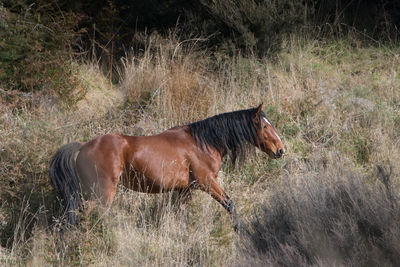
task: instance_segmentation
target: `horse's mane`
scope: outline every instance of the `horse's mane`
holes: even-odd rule
[[[237,159],[243,161],[248,153],[247,153],[253,146],[257,146],[256,141],[258,143],[256,129],[257,125],[254,124],[253,117],[256,112],[257,108],[253,108],[251,109],[243,110],[219,114],[209,118],[189,124],[190,131],[197,144],[201,147],[202,150],[212,147],[218,150],[222,154],[227,153],[230,157],[234,166]],[[265,114],[261,110],[260,117],[265,117]]]

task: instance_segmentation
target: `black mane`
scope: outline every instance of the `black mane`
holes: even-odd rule
[[[257,110],[257,108],[251,108],[253,109],[242,110],[220,114],[203,120],[192,123],[188,125],[192,135],[198,145],[204,150],[204,148],[212,147],[218,150],[221,155],[229,154],[234,165],[238,157],[241,162],[245,159],[247,152],[251,149],[250,145],[257,146],[258,139],[256,131],[259,126],[254,124],[253,117]],[[260,117],[265,115],[261,110]]]

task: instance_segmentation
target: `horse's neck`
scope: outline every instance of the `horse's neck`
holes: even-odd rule
[[[226,149],[222,149],[224,150],[220,152],[221,158],[222,160],[227,154],[227,153]]]

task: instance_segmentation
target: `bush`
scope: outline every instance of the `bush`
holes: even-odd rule
[[[376,175],[367,179],[354,171],[345,171],[340,169],[339,165],[322,170],[317,161],[309,164],[309,173],[316,169],[313,175],[294,178],[282,183],[282,188],[275,191],[271,199],[270,203],[266,204],[259,210],[247,229],[241,251],[243,258],[242,264],[248,266],[264,266],[268,263],[273,266],[307,266],[315,264],[319,266],[330,265],[359,266],[395,266],[400,264],[400,231],[398,227],[398,222],[400,218],[400,193],[393,188],[391,178],[391,168],[386,169],[378,165]],[[372,180],[367,185],[366,180]]]
[[[0,42],[0,85],[8,89],[16,89],[26,92],[39,91],[45,89],[49,91],[54,91],[63,96],[67,96],[76,82],[73,68],[71,67],[70,60],[73,46],[76,36],[74,29],[77,25],[79,18],[76,14],[59,11],[55,2],[48,4],[41,4],[22,5],[14,11],[0,6],[0,32],[3,34]]]
[[[298,11],[304,9],[302,2],[288,0],[282,1],[247,1],[243,0],[233,1],[200,1],[200,13],[188,13],[189,20],[195,28],[193,32],[209,34],[218,34],[214,39],[218,44],[220,51],[231,52],[235,47],[250,51],[256,51],[262,55],[279,49],[283,35],[293,30],[300,23],[303,18],[303,13]],[[197,14],[202,13],[201,17]]]

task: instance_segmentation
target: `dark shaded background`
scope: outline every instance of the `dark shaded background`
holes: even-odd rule
[[[0,43],[0,83],[6,88],[13,88],[24,91],[42,90],[45,83],[60,89],[73,82],[68,79],[72,74],[61,64],[72,57],[101,59],[102,64],[110,66],[128,53],[140,53],[148,46],[151,35],[166,39],[172,35],[180,40],[196,38],[201,39],[197,44],[200,49],[208,49],[212,54],[233,55],[239,53],[273,57],[281,48],[282,40],[290,33],[297,32],[315,39],[347,37],[349,32],[356,33],[357,37],[373,44],[384,42],[391,44],[397,44],[400,22],[400,1],[394,0],[240,0],[222,0],[218,1],[202,0],[189,1],[179,0],[151,0],[147,1],[131,0],[96,0],[88,1],[68,0],[38,1],[26,0],[5,0],[0,11],[0,32],[3,37]]]

